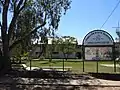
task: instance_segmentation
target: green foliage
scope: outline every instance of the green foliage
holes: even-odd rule
[[[9,65],[2,70],[7,70],[11,68],[11,65],[9,57],[11,55],[9,55],[11,50],[17,48],[17,45],[21,47],[18,48],[18,54],[20,49],[21,49],[24,51],[21,53],[26,52],[32,49],[31,46],[32,46],[31,39],[35,39],[41,36],[42,37],[46,37],[48,32],[49,32],[52,30],[57,30],[61,16],[62,16],[63,11],[66,12],[70,7],[70,5],[71,1],[69,0],[0,0],[0,4],[1,20],[0,19],[1,23],[0,24],[1,28],[2,44],[3,56],[5,56],[7,60],[6,65]],[[12,21],[8,21],[8,19],[8,15],[12,16],[9,19]]]
[[[8,30],[8,44],[10,41],[10,46],[11,48],[9,50],[15,46],[19,43],[23,42],[22,45],[24,47],[31,45],[31,39],[35,39],[37,38],[46,36],[49,33],[50,36],[50,31],[55,30],[58,28],[59,22],[61,17],[64,12],[65,15],[66,11],[70,8],[70,5],[71,1],[69,0],[0,0],[0,6],[2,10],[1,11],[1,16],[5,16],[0,20],[3,20],[4,24],[2,30],[0,31],[3,31],[3,29],[6,29],[3,36],[5,37]],[[6,28],[8,23],[7,18],[8,17],[4,15],[7,13],[10,12],[11,16],[10,21],[11,19],[9,26],[8,24],[8,28]],[[2,27],[2,22],[1,25]],[[1,34],[3,34],[2,32]],[[5,40],[4,38],[3,40]],[[20,40],[21,39],[23,40]]]
[[[70,5],[71,1],[67,0],[28,0],[26,7],[21,12],[19,15],[17,20],[18,20],[17,24],[18,24],[16,29],[19,31],[23,33],[21,34],[24,35],[25,31],[33,30],[36,27],[44,22],[46,22],[46,25],[41,28],[38,31],[37,29],[38,33],[35,35],[33,36],[36,36],[38,35],[39,36],[38,34],[40,34],[44,33],[45,28],[50,27],[48,28],[49,30],[47,32],[50,30],[56,30],[58,27],[60,19],[62,15],[63,10],[65,15],[66,11],[70,8]],[[19,30],[18,29],[19,27]]]
[[[52,42],[56,45],[58,45],[59,51],[59,52],[63,52],[64,57],[67,58],[69,55],[70,54],[74,52],[76,52],[76,50],[77,40],[73,37],[68,36],[64,36],[64,37],[59,38],[53,41],[55,42]]]
[[[11,50],[11,55],[20,59],[22,57],[28,57],[29,53],[30,52],[26,52],[21,48],[23,47],[19,44],[17,45],[16,46],[16,47]]]
[[[26,34],[32,31],[39,26],[44,23],[46,23],[47,24],[39,28],[33,33],[25,38],[20,42],[22,49],[26,52],[28,51],[33,48],[31,47],[33,42],[36,40],[40,39],[41,36],[41,42],[46,43],[47,45],[46,38],[49,34],[51,36],[53,31],[57,30],[59,23],[61,17],[64,12],[65,15],[66,11],[70,8],[70,5],[71,1],[69,0],[28,0],[25,7],[20,13],[17,18],[15,27],[14,28],[14,32],[13,36],[11,36],[14,41],[17,39],[24,37]],[[12,9],[14,13],[14,8],[12,8]]]
[[[26,52],[24,52],[23,56],[26,57],[28,57],[29,53],[29,52],[24,53]]]

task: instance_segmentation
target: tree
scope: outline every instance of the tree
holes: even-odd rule
[[[69,55],[70,54],[76,51],[77,40],[73,37],[69,36],[65,36],[61,37],[58,37],[56,40],[55,38],[53,42],[56,48],[57,45],[57,49],[58,51],[63,53],[64,58],[63,59],[63,72],[64,70],[64,59],[65,57],[66,61]]]
[[[56,43],[60,44],[59,45],[59,51],[61,51],[62,52],[65,59],[67,60],[68,56],[72,53],[77,51],[76,50],[77,41],[74,37],[68,36],[64,36],[60,38],[59,38]]]
[[[55,32],[53,36],[52,34],[52,37],[48,39],[51,41],[51,42],[52,43],[47,45],[47,49],[46,49],[48,53],[47,54],[48,58],[49,56],[49,62],[53,61],[52,60],[52,58],[56,58],[57,57],[53,57],[54,52],[57,52],[59,48],[58,47],[58,42],[57,44],[58,39],[55,35]]]
[[[64,9],[65,13],[70,7],[70,5],[71,1],[69,0],[0,0],[0,4],[1,12],[2,19],[0,24],[1,28],[2,44],[3,45],[2,52],[3,52],[2,55],[7,58],[4,61],[5,65],[3,70],[6,71],[11,68],[11,66],[9,56],[10,58],[9,54],[12,49],[13,48],[18,44],[20,43],[27,38],[33,34],[40,31],[43,31],[45,27],[48,28],[48,31],[53,30],[57,30],[57,28],[59,24],[60,18],[63,12],[62,12]],[[29,13],[30,15],[31,16],[26,17],[32,21],[30,21],[25,23],[29,23],[29,29],[26,25],[20,24],[22,26],[16,26],[18,21],[20,20],[20,16],[21,17],[23,18],[23,14],[24,16],[26,11],[28,15]],[[9,17],[10,22],[9,20],[8,22],[8,17],[10,13],[11,17],[10,19]],[[23,32],[25,33],[23,35],[22,31]],[[26,18],[25,16],[24,19]],[[20,34],[21,32],[21,35],[18,34]],[[33,24],[30,24],[31,23]]]

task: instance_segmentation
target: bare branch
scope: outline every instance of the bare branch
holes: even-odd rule
[[[23,4],[23,0],[20,0],[17,6],[16,10],[19,10],[22,4]]]
[[[36,32],[37,32],[37,30],[45,25],[47,23],[44,22],[43,24],[37,27],[33,30],[28,33],[23,37],[16,40],[9,48],[10,51],[12,48],[13,48],[23,40],[27,37]]]
[[[2,25],[0,20],[0,26],[2,29]]]
[[[2,0],[0,0],[0,2],[3,6],[4,5],[4,1]]]
[[[27,2],[27,0],[25,0],[23,4],[19,10],[20,11],[24,8]]]
[[[11,50],[13,48],[23,40],[27,37],[36,32],[37,32],[38,29],[42,27],[46,24],[47,14],[46,12],[43,20],[43,21],[41,25],[37,27],[33,30],[28,33],[23,37],[16,40],[16,42],[15,40],[13,44],[9,46],[9,50]],[[25,4],[19,9],[18,13],[24,8],[27,1],[27,0],[23,3]],[[9,37],[11,37],[12,31],[13,30],[12,26],[13,24],[11,22],[11,27],[9,33],[10,31],[9,35],[10,33]],[[14,21],[15,16],[13,19]]]
[[[10,0],[5,0],[3,7],[2,18],[2,27],[3,25],[2,30],[2,35],[6,36],[7,28],[7,14],[9,6],[9,4]]]
[[[23,5],[22,5],[23,1],[24,0],[20,0],[20,1],[16,9],[15,11],[14,9],[14,14],[9,27],[8,36],[9,41],[10,40],[12,33],[14,29],[13,29],[17,18],[19,14],[23,9],[24,8],[27,1],[28,0],[25,0]],[[22,6],[20,6],[21,4]],[[21,8],[20,9],[20,7],[21,7]]]
[[[15,0],[13,3],[14,10],[16,10],[16,6],[17,0]]]

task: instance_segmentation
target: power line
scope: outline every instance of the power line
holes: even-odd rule
[[[115,7],[110,14],[102,25],[100,29],[103,28],[103,27],[107,22],[112,15],[119,5],[120,4],[120,0],[119,0]]]

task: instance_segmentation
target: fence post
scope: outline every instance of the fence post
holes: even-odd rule
[[[98,59],[97,61],[97,65],[96,63],[97,67],[96,65],[97,69],[96,67],[97,74],[98,72]]]
[[[84,71],[84,58],[83,60],[83,73]]]
[[[64,71],[64,57],[63,59],[63,73]]]
[[[116,60],[114,58],[114,72],[116,72]]]

